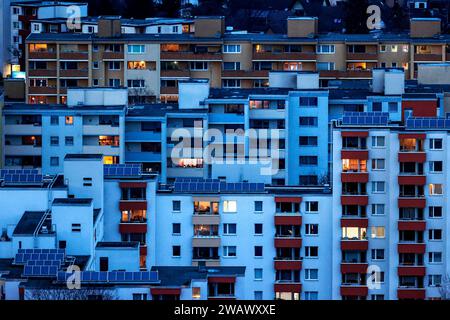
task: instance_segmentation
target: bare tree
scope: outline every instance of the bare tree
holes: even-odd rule
[[[450,276],[448,275],[446,275],[442,277],[441,284],[439,288],[439,290],[441,297],[442,300],[450,300]]]
[[[97,288],[65,289],[67,288],[50,288],[46,289],[45,288],[41,289],[32,289],[26,291],[26,300],[118,300],[117,296],[113,289]]]
[[[134,104],[147,103],[151,102],[149,98],[151,96],[155,96],[155,93],[147,86],[143,86],[145,87],[132,87],[128,88],[128,90],[129,100],[130,104]]]

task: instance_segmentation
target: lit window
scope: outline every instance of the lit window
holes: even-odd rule
[[[381,226],[375,226],[371,227],[371,238],[385,238],[385,227]]]
[[[192,299],[200,299],[201,297],[201,288],[199,287],[193,287],[192,290]]]
[[[65,119],[65,124],[68,125],[73,125],[74,121],[73,116],[66,116]]]
[[[237,212],[237,202],[235,201],[224,201],[223,206],[223,211],[226,212],[230,212],[234,213]]]
[[[441,184],[429,184],[429,194],[432,195],[443,195],[443,185]]]
[[[145,61],[129,61],[128,64],[128,69],[131,70],[144,70],[148,67],[147,66]]]
[[[398,52],[398,46],[396,45],[391,45],[391,52]]]

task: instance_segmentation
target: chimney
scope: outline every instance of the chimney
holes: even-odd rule
[[[109,38],[113,38],[120,37],[122,33],[121,26],[121,17],[119,16],[101,16],[98,20],[98,36],[100,37]]]
[[[194,32],[195,37],[203,38],[216,37],[220,37],[224,34],[225,30],[225,21],[223,16],[216,16],[218,17],[211,16],[206,17],[196,17],[194,22],[195,34]]]
[[[270,71],[269,74],[269,86],[272,88],[286,88],[293,89],[297,87],[297,71]]]
[[[411,18],[410,21],[410,36],[413,38],[427,38],[437,36],[441,34],[441,19],[437,18]]]
[[[289,17],[287,20],[287,34],[288,38],[304,38],[306,37],[311,38],[316,36],[318,32],[318,17]]]

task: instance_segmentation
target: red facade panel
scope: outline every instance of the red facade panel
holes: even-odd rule
[[[438,103],[437,99],[436,99],[426,101],[420,100],[411,100],[405,101],[405,99],[402,103],[402,120],[404,120],[404,111],[407,109],[414,111],[413,112],[412,116],[417,117],[436,117],[437,113]]]
[[[341,204],[344,205],[354,205],[367,206],[368,204],[368,196],[353,196],[355,195],[350,196],[344,195],[346,196],[341,196]]]
[[[399,162],[413,162],[422,163],[426,162],[426,153],[422,152],[404,152],[398,154],[398,158]]]
[[[410,198],[412,199],[405,198],[401,198],[399,199],[398,200],[398,207],[401,208],[425,208],[426,206],[426,200],[424,199]]]
[[[426,176],[398,176],[398,184],[401,185],[425,185],[426,183]]]
[[[398,299],[410,299],[421,300],[425,299],[425,289],[398,289],[397,294]]]
[[[275,197],[275,202],[278,203],[300,203],[302,202],[302,198],[300,197]]]
[[[276,238],[274,241],[274,246],[277,248],[301,248],[302,244],[302,239],[298,238]]]
[[[367,137],[369,136],[369,132],[367,131],[343,131],[342,133],[341,131],[341,136],[344,137]]]
[[[368,151],[366,150],[363,150],[359,151],[341,151],[341,159],[354,159],[367,160],[369,157]]]
[[[150,289],[152,295],[180,295],[181,293],[181,288],[158,288],[154,287]]]
[[[367,183],[369,180],[369,174],[367,173],[342,173],[341,176],[341,182],[350,182],[363,183]]]
[[[275,216],[275,225],[301,225],[302,223],[302,217],[300,216]]]
[[[302,289],[302,288],[301,284],[284,284],[278,283],[274,285],[274,291],[277,292],[285,292],[300,293]]]
[[[120,188],[145,188],[147,187],[147,183],[145,182],[120,182],[119,184]]]
[[[422,243],[420,244],[411,244],[401,243],[399,244],[398,245],[398,252],[401,253],[411,253],[424,254],[426,250],[426,245]]]
[[[341,286],[340,290],[341,296],[367,296],[368,292],[368,287],[366,286]]]
[[[275,270],[301,270],[302,268],[302,261],[300,260],[277,260],[274,262],[274,266]]]
[[[398,268],[398,276],[425,276],[426,272],[426,268],[422,266],[401,266],[399,267]]]
[[[342,240],[341,243],[341,250],[353,250],[364,251],[368,250],[368,241],[366,240]]]
[[[341,220],[341,227],[354,227],[367,228],[368,226],[368,218],[344,218],[342,219]]]
[[[400,139],[426,139],[426,134],[424,133],[408,133],[406,134],[399,134],[398,137]]]
[[[208,282],[211,283],[234,283],[236,282],[236,278],[233,276],[231,277],[208,277]]]
[[[367,273],[368,264],[366,263],[341,263],[341,272],[342,274],[351,273]]]
[[[398,230],[403,231],[425,231],[426,229],[426,222],[424,221],[399,221],[398,224]]]
[[[147,233],[147,224],[145,223],[123,223],[119,224],[119,232],[123,234],[132,233]]]
[[[119,209],[120,211],[129,210],[147,210],[147,201],[120,201],[119,204]]]

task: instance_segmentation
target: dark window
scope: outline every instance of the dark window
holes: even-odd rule
[[[260,224],[258,223],[254,225],[255,233],[255,234],[260,235],[263,233],[263,224]]]
[[[108,271],[109,266],[108,257],[100,257],[100,271]]]
[[[172,255],[175,257],[179,257],[181,254],[181,246],[173,246],[172,249]]]
[[[262,257],[263,253],[263,247],[261,246],[255,246],[254,249],[254,253],[255,257]]]
[[[179,223],[173,223],[172,226],[172,233],[175,234],[180,234],[181,232],[181,224]]]

